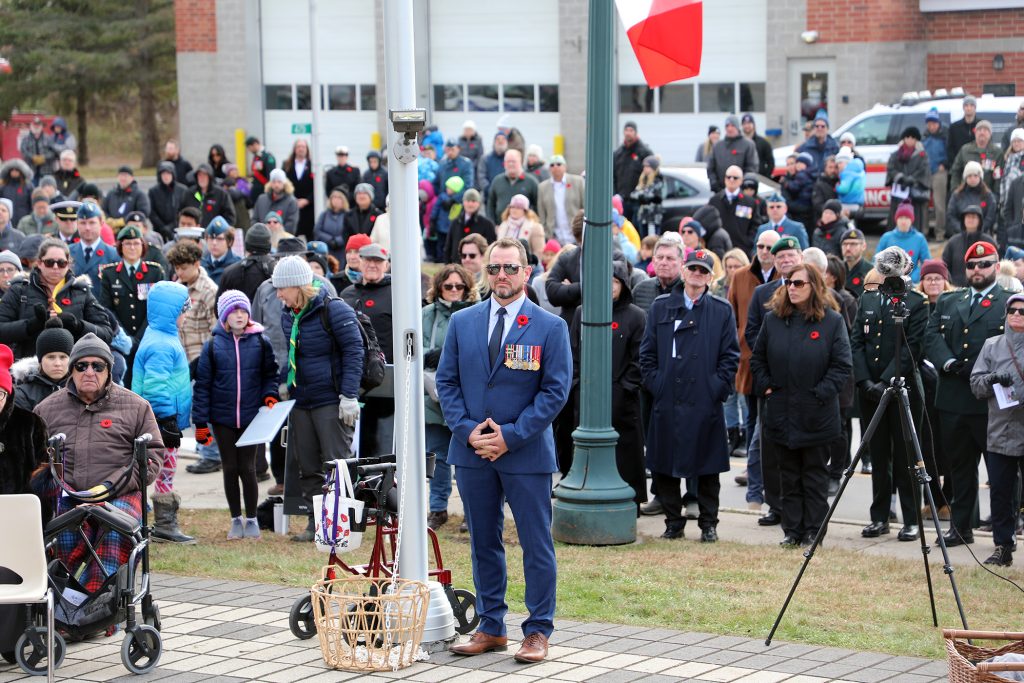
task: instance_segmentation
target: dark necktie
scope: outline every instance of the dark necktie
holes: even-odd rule
[[[87,261],[91,259],[92,254],[93,250],[92,247],[91,247],[86,246],[84,249],[85,258]]]
[[[973,313],[982,298],[982,294],[980,292],[976,292],[973,297],[972,302],[970,308],[970,312]]]
[[[504,333],[504,317],[507,313],[505,308],[503,307],[496,310],[497,320],[488,344],[488,348],[490,361],[492,367],[498,359],[500,353],[502,340]]]
[[[136,270],[134,266],[129,266],[128,270],[129,278],[134,278]]]

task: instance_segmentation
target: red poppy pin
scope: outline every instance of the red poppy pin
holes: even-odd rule
[[[983,201],[981,203],[981,207],[984,208],[987,206],[987,202]]]
[[[135,277],[137,280],[141,280],[145,277],[144,276],[143,272],[139,271],[140,272],[136,272]]]
[[[736,149],[732,149],[731,152],[731,154],[736,155],[738,153]]]
[[[913,257],[914,255],[914,251],[912,250],[908,250],[908,252],[907,252],[910,257]]]
[[[852,283],[855,285],[859,285],[861,284],[861,280],[859,277],[855,277],[852,279]]]
[[[521,314],[518,315],[516,320],[519,327],[526,325],[529,321],[529,318],[525,315]]]
[[[110,419],[104,419],[100,421],[100,426],[105,429],[111,427],[112,425],[112,420]]]
[[[831,233],[826,233],[825,238],[828,240],[832,239],[831,238]]]
[[[985,308],[987,308],[991,306],[991,300],[987,299],[983,299],[981,302],[981,306]]]
[[[60,301],[62,305],[67,306],[71,304],[72,303],[70,299],[71,298],[64,298]]]
[[[467,234],[469,234],[471,229],[469,227],[465,227],[464,229],[464,233]]]
[[[104,250],[102,249],[97,249],[94,253],[98,256],[103,256],[104,254]]]
[[[637,160],[638,159],[638,155],[634,153],[634,154],[631,155],[631,157],[633,160]]]
[[[370,300],[366,300],[365,305],[367,308],[371,308],[375,305],[375,301],[372,299],[368,299]]]
[[[819,339],[820,335],[820,333],[816,330],[815,330],[810,333],[810,339],[815,340]]]
[[[611,324],[611,328],[613,331],[617,330],[619,326],[618,323],[613,321]]]
[[[986,157],[986,153],[980,153],[980,158],[984,160]]]
[[[369,218],[370,222],[373,223],[375,222],[376,218],[376,216],[372,215]]]
[[[378,183],[381,181],[381,177],[378,175],[379,176],[375,176],[375,182],[379,182]]]

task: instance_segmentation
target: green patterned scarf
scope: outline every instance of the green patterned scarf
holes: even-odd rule
[[[288,367],[287,386],[292,387],[296,386],[296,353],[299,330],[299,325],[302,318],[310,308],[315,298],[315,294],[298,313],[293,310],[293,321],[290,333],[288,355]],[[322,285],[320,281],[314,280],[312,284],[317,293]]]

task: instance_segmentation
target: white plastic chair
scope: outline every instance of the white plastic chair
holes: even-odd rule
[[[42,517],[40,501],[36,496],[29,494],[0,495],[0,519],[3,523],[0,527],[0,564],[18,574],[23,579],[21,584],[0,584],[0,604],[12,604],[45,603],[47,610],[47,680],[51,683],[54,679],[54,596],[48,584],[47,568],[42,528]]]

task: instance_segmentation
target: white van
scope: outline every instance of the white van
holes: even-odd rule
[[[899,144],[899,135],[907,126],[915,126],[926,135],[925,115],[932,107],[938,111],[944,129],[948,130],[949,125],[963,117],[962,96],[918,99],[905,96],[903,101],[917,99],[916,103],[888,105],[877,104],[871,109],[856,116],[830,133],[837,141],[844,132],[851,132],[856,138],[856,150],[865,160],[867,174],[865,196],[865,217],[869,219],[884,219],[887,215],[890,203],[889,188],[884,185],[888,160]],[[998,144],[1006,130],[1013,125],[1019,104],[1024,101],[1023,97],[1000,97],[985,95],[977,98],[977,120],[987,120],[993,125],[993,140]],[[775,177],[785,172],[786,157],[793,153],[794,145],[774,149]]]

